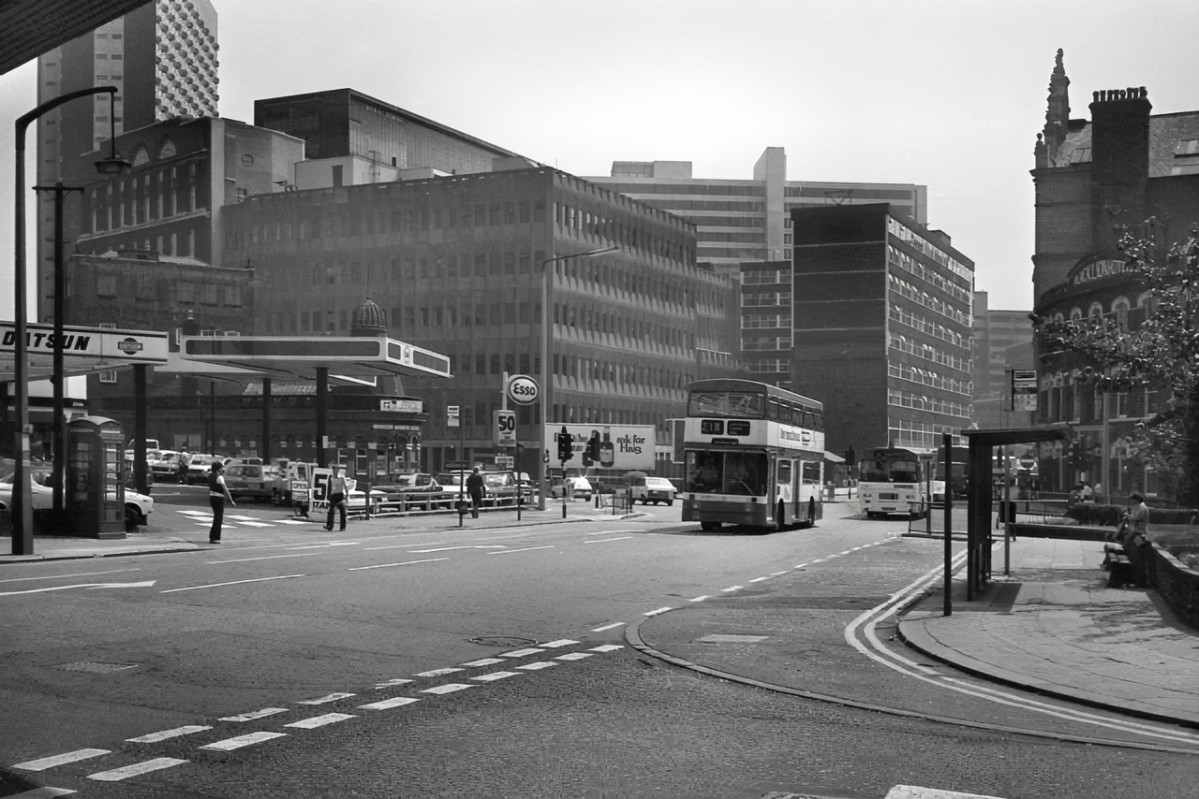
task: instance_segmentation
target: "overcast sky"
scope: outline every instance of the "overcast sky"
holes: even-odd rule
[[[608,175],[614,160],[691,160],[695,177],[747,179],[766,146],[786,148],[789,180],[917,183],[929,187],[929,225],[949,233],[956,248],[976,263],[976,289],[989,291],[991,308],[1031,309],[1033,237],[1033,144],[1044,123],[1048,82],[1059,47],[1069,76],[1072,118],[1088,118],[1092,91],[1146,85],[1155,115],[1199,109],[1198,1],[1190,0],[737,0],[318,0],[213,0],[219,15],[221,116],[251,122],[256,98],[348,87],[578,176]],[[36,105],[32,64],[0,77],[0,249],[12,253],[12,120]],[[0,257],[0,314],[11,319],[12,256]]]

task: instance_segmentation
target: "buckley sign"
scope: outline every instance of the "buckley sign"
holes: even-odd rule
[[[1106,278],[1120,276],[1133,271],[1125,260],[1106,256],[1093,256],[1078,263],[1071,271],[1069,279],[1070,286],[1077,286]]]

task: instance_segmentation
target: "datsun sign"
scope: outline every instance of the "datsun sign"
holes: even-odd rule
[[[537,381],[529,375],[512,375],[508,380],[506,389],[508,398],[513,402],[519,405],[530,405],[538,401],[539,395],[539,387]]]

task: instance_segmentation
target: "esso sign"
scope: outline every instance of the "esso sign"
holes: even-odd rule
[[[509,380],[507,386],[507,396],[513,402],[519,405],[530,405],[536,402],[539,396],[539,386],[535,379],[526,375],[513,375]]]

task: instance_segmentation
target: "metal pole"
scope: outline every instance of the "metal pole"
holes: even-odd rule
[[[943,591],[943,615],[948,616],[952,614],[952,600],[951,596],[952,582],[952,495],[947,484],[945,496],[943,528],[944,532],[943,555],[944,586]],[[951,467],[950,456],[952,441],[950,433],[943,433],[942,442],[944,454],[944,465],[947,471]]]
[[[1009,447],[1005,445],[1003,449],[1004,479],[1004,498],[1002,503],[1004,519],[1004,572],[1005,576],[1010,574],[1010,558],[1011,520],[1014,515],[1011,496],[1011,467]]]
[[[552,390],[553,376],[551,366],[551,342],[553,319],[553,296],[552,265],[556,259],[551,258],[542,261],[542,328],[539,377],[540,381],[540,423],[537,427],[540,433],[537,437],[539,450],[544,449],[546,437],[545,433],[549,428],[552,405]],[[547,466],[545,461],[539,471],[539,479],[538,510],[543,511],[547,509],[547,497],[549,493],[549,482],[546,477]]]

